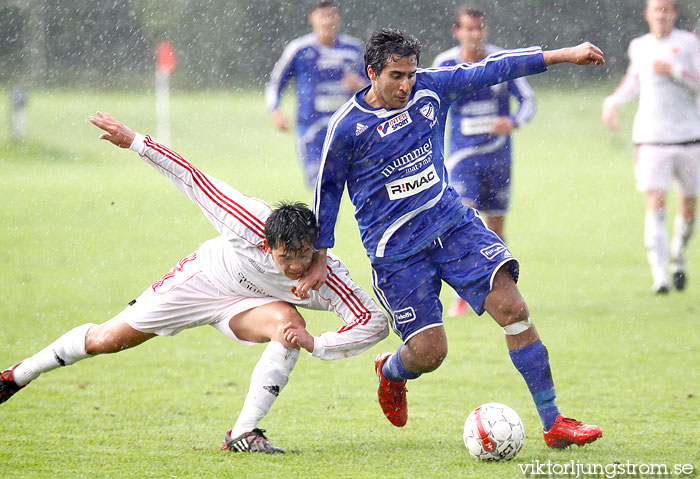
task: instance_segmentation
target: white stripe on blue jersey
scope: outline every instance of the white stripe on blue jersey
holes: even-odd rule
[[[450,112],[449,156],[447,164],[449,172],[461,161],[472,156],[499,152],[503,155],[510,155],[510,136],[495,136],[490,134],[493,123],[498,117],[509,116],[517,127],[526,124],[533,118],[535,111],[535,102],[533,90],[525,78],[518,78],[508,82],[468,93],[459,97],[452,106]],[[434,67],[453,67],[463,62],[459,45],[438,55],[434,62]],[[485,44],[486,55],[497,55],[505,50],[491,44]],[[511,115],[510,108],[510,99],[512,95],[520,102],[517,110]]]
[[[265,90],[266,108],[272,110],[278,108],[282,94],[289,80],[296,79],[297,102],[297,124],[301,134],[320,118],[328,119],[337,108],[350,98],[353,92],[346,90],[341,83],[342,77],[350,71],[365,77],[362,45],[359,40],[344,34],[338,34],[332,47],[320,43],[315,34],[309,33],[290,42],[273,68],[270,79]]]

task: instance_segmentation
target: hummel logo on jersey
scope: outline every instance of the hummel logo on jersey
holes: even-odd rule
[[[356,136],[358,136],[367,130],[368,126],[361,123],[357,123],[356,126]]]
[[[507,250],[506,246],[502,244],[493,244],[483,249],[479,252],[489,260],[493,259],[495,257],[500,253]],[[511,256],[508,251],[506,256]]]
[[[274,385],[272,386],[263,386],[263,390],[264,389],[276,397],[279,396],[280,391],[280,387],[278,385]]]
[[[394,312],[394,319],[396,324],[403,324],[415,320],[416,318],[414,309],[412,307],[408,307]]]
[[[381,124],[376,128],[381,137],[384,137],[399,130],[404,127],[412,123],[412,119],[407,111],[402,113]]]
[[[435,112],[434,107],[432,103],[428,103],[419,110],[422,115],[427,119],[432,122],[435,118]]]
[[[440,182],[440,180],[436,172],[434,165],[432,165],[417,174],[407,177],[401,178],[385,185],[389,195],[389,200],[394,200],[407,197],[412,196],[425,190]]]

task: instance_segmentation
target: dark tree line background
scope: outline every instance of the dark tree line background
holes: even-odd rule
[[[312,1],[259,0],[252,2],[237,0],[0,0],[0,84],[33,87],[152,88],[156,45],[162,37],[170,38],[177,51],[179,64],[171,83],[177,88],[258,88],[265,84],[271,69],[289,40],[311,31],[305,15]],[[466,3],[486,11],[490,30],[489,41],[508,48],[535,45],[552,48],[574,45],[586,40],[595,43],[605,51],[608,63],[603,69],[567,69],[556,78],[579,82],[594,78],[618,78],[626,67],[626,48],[630,39],[648,31],[643,16],[644,0],[474,0]],[[343,30],[365,41],[376,28],[390,26],[405,29],[417,36],[423,44],[422,66],[429,65],[437,53],[456,44],[451,32],[456,7],[463,2],[440,0],[396,0],[389,2],[355,0],[338,2],[343,16]],[[681,16],[678,27],[695,30],[700,14],[700,3],[695,0],[678,0]]]

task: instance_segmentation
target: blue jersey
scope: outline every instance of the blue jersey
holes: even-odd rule
[[[448,184],[444,160],[444,136],[447,113],[450,106],[459,96],[490,85],[547,70],[540,47],[503,51],[477,63],[417,70],[415,84],[406,107],[396,110],[369,107],[364,98],[370,87],[363,89],[337,111],[331,120],[325,142],[314,200],[314,210],[319,222],[320,231],[317,248],[330,248],[334,243],[334,229],[341,197],[346,183],[367,255],[373,263],[401,260],[419,251],[460,220],[463,213],[460,197]]]
[[[458,98],[450,110],[450,125],[448,171],[451,163],[455,163],[473,155],[493,153],[506,150],[506,155],[510,157],[510,135],[495,136],[490,133],[495,118],[509,116],[517,128],[531,121],[535,111],[535,103],[533,91],[525,78],[519,78],[471,92]],[[459,45],[438,55],[434,62],[433,67],[453,66],[463,62]],[[498,47],[487,43],[485,47],[487,56],[503,50]],[[519,102],[518,108],[512,115],[510,109],[510,99],[513,95]]]
[[[298,134],[303,136],[307,129],[316,124],[319,128],[325,127],[332,114],[349,99],[353,92],[345,90],[339,82],[347,72],[354,72],[364,77],[363,49],[359,40],[344,34],[338,34],[332,46],[325,46],[318,41],[315,34],[311,33],[296,39],[289,43],[272,71],[271,78],[266,88],[265,96],[268,110],[272,110],[278,107],[283,90],[290,79],[295,78],[298,102],[297,119]]]

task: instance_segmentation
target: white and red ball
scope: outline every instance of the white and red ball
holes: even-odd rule
[[[463,437],[466,448],[472,456],[479,460],[489,460],[493,461],[513,459],[521,449],[524,443],[524,428],[521,418],[513,409],[503,404],[493,402],[481,405],[471,412],[465,422]]]

